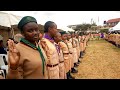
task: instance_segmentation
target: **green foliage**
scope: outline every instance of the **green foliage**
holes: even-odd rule
[[[80,31],[78,30],[83,31],[87,31],[90,27],[91,29],[91,24],[88,24],[85,23],[77,25],[75,30]]]
[[[100,32],[103,33],[107,33],[109,29],[101,29]]]
[[[91,29],[95,30],[97,25],[96,24],[95,22],[91,24],[87,23],[84,23],[76,25],[76,28],[73,30],[78,31],[85,32],[89,29]],[[69,27],[73,26],[71,25],[67,26]]]
[[[97,26],[95,22],[90,25],[92,26]]]

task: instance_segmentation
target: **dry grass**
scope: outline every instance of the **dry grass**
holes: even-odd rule
[[[79,65],[78,70],[79,72],[77,74],[73,74],[73,77],[74,75],[76,79],[120,79],[120,48],[118,48],[104,40],[98,40],[93,41],[89,41],[88,45],[86,49],[86,53],[83,59],[81,61],[83,62]]]

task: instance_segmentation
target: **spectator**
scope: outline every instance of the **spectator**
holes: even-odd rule
[[[0,40],[0,54],[7,54],[6,50],[5,49],[3,44],[3,40]]]

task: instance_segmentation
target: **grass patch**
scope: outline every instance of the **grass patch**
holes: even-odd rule
[[[120,48],[119,48],[108,42],[102,39],[101,40],[97,40],[91,41],[88,42],[88,45],[86,49],[86,53],[83,59],[81,61],[83,62],[79,65],[78,70],[79,72],[76,74],[74,74],[72,75],[76,77],[76,79],[115,79],[120,78]]]

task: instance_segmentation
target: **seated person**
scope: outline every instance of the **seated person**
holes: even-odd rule
[[[0,40],[0,54],[7,54],[6,50],[5,49],[3,44],[3,40]]]

